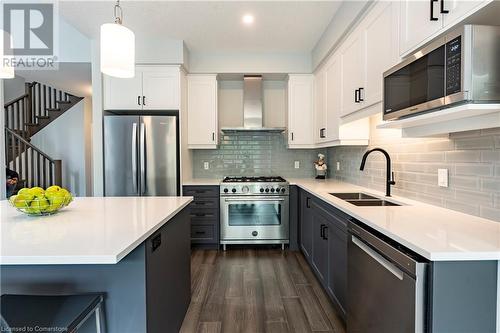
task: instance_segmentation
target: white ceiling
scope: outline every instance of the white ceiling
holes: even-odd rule
[[[341,4],[341,1],[208,1],[204,2],[192,1],[121,1],[124,14],[123,24],[136,32],[136,39],[145,38],[155,38],[161,43],[162,38],[184,40],[189,50],[193,52],[278,52],[289,53],[308,52],[312,50]],[[98,38],[100,24],[113,22],[113,1],[61,1],[59,9],[62,16],[84,34],[91,38]],[[246,26],[241,23],[242,16],[249,13],[255,16],[254,26]]]

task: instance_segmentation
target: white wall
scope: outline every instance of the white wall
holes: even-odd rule
[[[92,152],[92,182],[93,186],[92,191],[93,196],[104,196],[104,182],[103,177],[104,173],[103,158],[103,98],[102,75],[100,71],[100,49],[98,40],[93,40],[92,43],[92,117],[91,130]]]
[[[299,53],[295,54],[285,53],[282,54],[278,53],[195,53],[191,52],[189,55],[189,73],[257,73],[261,74],[268,73],[311,73],[311,53]]]
[[[3,81],[4,93],[4,99],[6,103],[7,103],[25,94],[25,82],[26,82],[24,78],[17,75],[16,76],[16,77],[12,79],[5,80]]]
[[[87,193],[86,188],[87,184],[86,173],[85,146],[86,148],[85,131],[85,103],[81,101],[31,138],[31,143],[48,155],[52,158],[62,160],[62,180],[63,186],[67,188],[73,193],[78,196],[85,196]]]
[[[60,17],[59,22],[59,47],[58,62],[79,62],[81,63],[90,62],[91,58],[91,42],[87,37],[70,24],[66,22],[64,18]]]

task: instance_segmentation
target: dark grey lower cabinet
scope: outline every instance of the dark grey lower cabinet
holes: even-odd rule
[[[305,256],[317,277],[331,299],[340,312],[345,316],[347,297],[347,232],[348,216],[344,214],[313,196],[305,191],[301,191],[300,196],[300,218],[299,222],[300,238],[300,247]]]
[[[184,209],[181,213],[150,237],[146,242],[146,281],[147,333],[159,333],[178,332],[181,326],[190,301],[191,290],[190,259],[191,248],[189,235],[190,235],[189,217],[188,209]]]
[[[299,239],[300,247],[302,251],[306,258],[310,259],[312,258],[313,244],[313,217],[311,205],[312,196],[305,191],[301,191],[299,196],[300,200],[299,225]]]
[[[191,244],[213,247],[219,247],[219,217],[220,213],[219,208],[219,186],[199,185],[201,186],[183,186],[183,196],[193,196],[194,200],[189,207],[190,212],[191,238]]]

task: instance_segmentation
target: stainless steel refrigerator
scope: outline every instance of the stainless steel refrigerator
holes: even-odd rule
[[[104,191],[106,196],[175,196],[179,194],[179,176],[178,117],[174,115],[152,115],[144,116],[107,113],[104,118]]]

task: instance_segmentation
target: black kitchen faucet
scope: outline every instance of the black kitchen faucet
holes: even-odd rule
[[[374,148],[370,150],[369,150],[363,155],[360,170],[363,171],[365,166],[366,160],[368,155],[373,152],[376,151],[383,153],[386,158],[386,196],[390,197],[391,195],[391,185],[395,185],[394,176],[394,172],[391,173],[391,159],[388,153],[388,152],[381,148]]]

